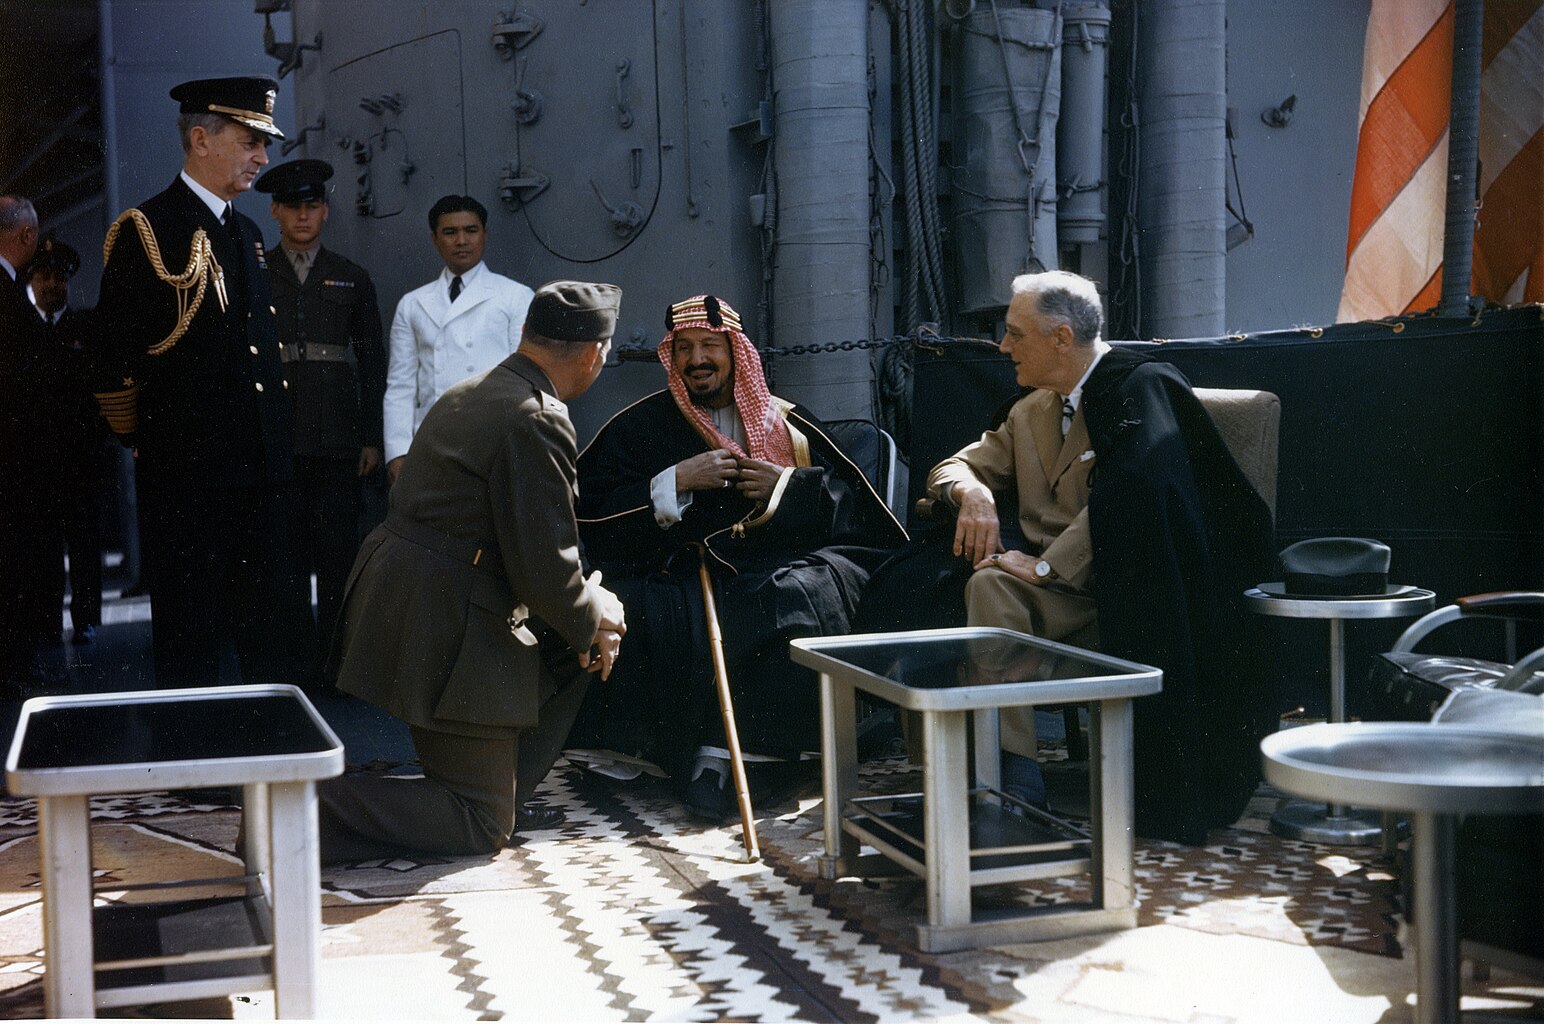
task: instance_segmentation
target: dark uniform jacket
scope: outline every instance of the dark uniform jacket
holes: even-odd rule
[[[8,481],[25,466],[30,466],[36,459],[29,439],[34,430],[31,420],[38,397],[39,385],[35,378],[37,359],[41,351],[44,324],[27,297],[25,285],[0,270],[0,470],[4,470]],[[22,488],[7,485],[8,497],[19,498]]]
[[[319,247],[304,283],[299,282],[289,258],[277,245],[270,251],[269,270],[278,327],[295,410],[296,455],[357,455],[360,447],[382,447],[382,401],[385,387],[386,357],[376,292],[368,273],[359,265],[324,247]]]
[[[90,476],[94,485],[99,456],[109,431],[91,391],[91,346],[95,340],[91,325],[94,318],[92,311],[67,308],[57,321],[51,324],[43,320],[41,335],[44,340],[48,400],[51,404],[50,416],[58,457],[66,472]]]
[[[163,487],[205,489],[254,486],[290,480],[294,424],[276,334],[262,238],[254,222],[237,213],[234,235],[180,178],[138,208],[148,223],[161,265],[159,269],[133,219],[121,219],[103,274],[98,308],[99,364],[96,391],[112,427],[136,446],[139,480]],[[206,237],[223,276],[227,302],[222,310],[212,266],[182,291],[183,308],[199,303],[179,339],[167,341],[179,328],[179,290],[163,278],[185,275],[198,233]]]
[[[340,688],[381,707],[410,725],[452,734],[496,738],[536,724],[540,673],[546,670],[536,637],[549,631],[574,651],[588,651],[600,624],[600,607],[581,571],[575,516],[576,437],[565,407],[540,367],[517,352],[489,371],[455,385],[436,402],[419,429],[392,493],[389,519],[366,538],[355,561],[329,667]]]

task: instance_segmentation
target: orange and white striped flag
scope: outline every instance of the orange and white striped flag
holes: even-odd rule
[[[1441,288],[1454,11],[1451,0],[1372,0],[1366,40],[1358,147],[1348,230],[1347,269],[1337,321],[1355,321],[1424,310],[1437,305]],[[1544,73],[1544,0],[1487,0],[1483,25],[1479,184],[1482,200],[1475,240],[1471,293],[1501,304],[1544,300]]]

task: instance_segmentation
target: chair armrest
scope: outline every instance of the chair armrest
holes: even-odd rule
[[[1518,661],[1507,674],[1496,682],[1496,689],[1519,692],[1524,694],[1537,695],[1544,693],[1544,647],[1533,651]]]
[[[954,517],[954,509],[946,503],[927,496],[917,499],[913,507],[914,513],[918,519],[930,522],[946,522]]]
[[[1506,618],[1519,621],[1544,622],[1544,592],[1508,591],[1473,595],[1459,598],[1454,602],[1464,616],[1489,616]]]
[[[1510,591],[1472,595],[1456,599],[1455,603],[1435,610],[1412,623],[1400,636],[1391,650],[1396,653],[1412,651],[1416,645],[1435,629],[1461,618],[1494,618],[1515,621],[1544,622],[1544,592]]]

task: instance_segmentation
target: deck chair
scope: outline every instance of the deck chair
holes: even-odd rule
[[[906,467],[899,457],[897,446],[889,434],[867,419],[838,419],[825,421],[831,439],[858,467],[874,487],[878,495],[899,520],[905,521],[904,501],[907,490]]]
[[[1469,596],[1426,615],[1406,629],[1391,650],[1375,659],[1362,711],[1365,718],[1430,721],[1436,726],[1475,726],[1544,738],[1544,646],[1517,656],[1517,627],[1544,622],[1544,592],[1506,592]],[[1458,921],[1463,956],[1479,964],[1499,964],[1521,973],[1544,978],[1544,858],[1544,814],[1471,817],[1461,823],[1457,838]],[[1414,649],[1445,625],[1483,619],[1501,623],[1501,661],[1418,652]],[[1385,851],[1392,851],[1395,841],[1393,816],[1385,816]]]

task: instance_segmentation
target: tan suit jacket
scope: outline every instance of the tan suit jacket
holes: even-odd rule
[[[1000,427],[984,433],[980,439],[937,465],[928,476],[929,495],[953,506],[952,489],[955,484],[974,478],[995,492],[1015,488],[1019,505],[1019,525],[1033,549],[1049,562],[1060,578],[1077,590],[1086,590],[1093,566],[1087,509],[1091,476],[1095,463],[1081,405],[1064,440],[1061,435],[1061,396],[1048,389],[1038,389],[1016,403]]]
[[[1050,563],[1060,579],[1047,584],[1032,584],[1004,570],[989,567],[976,571],[966,585],[965,600],[970,625],[1000,627],[1089,648],[1097,648],[1096,608],[1088,589],[1093,568],[1087,509],[1091,477],[1095,462],[1081,404],[1064,439],[1061,434],[1061,396],[1050,389],[1038,389],[1015,404],[1002,424],[933,469],[927,482],[930,495],[951,505],[954,484],[974,478],[996,493],[1013,487],[1019,503],[1019,525],[1032,550]],[[1027,757],[1036,756],[1034,713],[1030,708],[1009,708],[1001,712],[1002,748]]]

